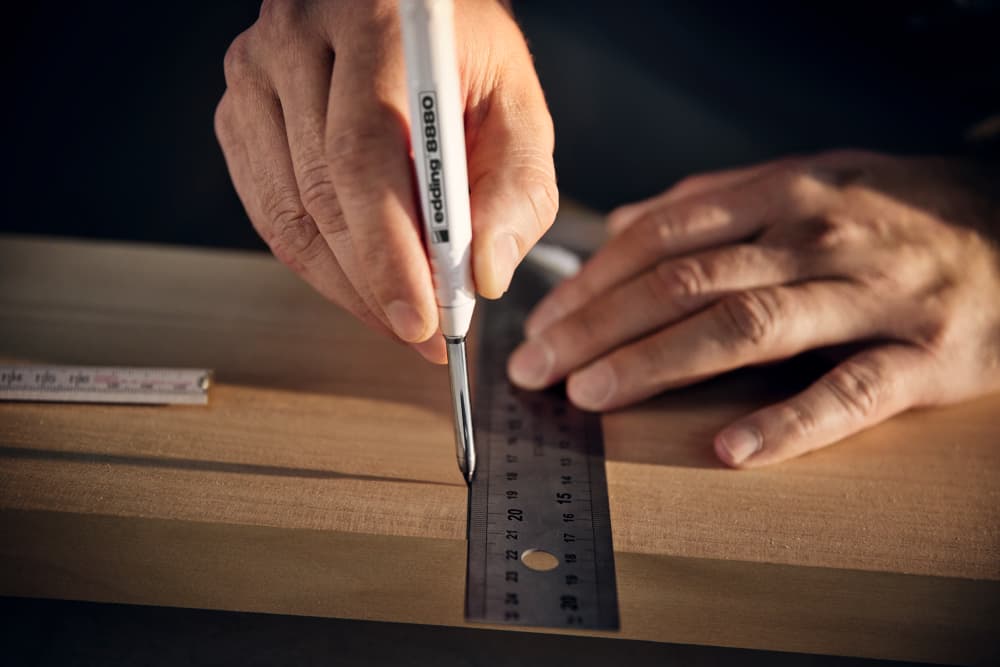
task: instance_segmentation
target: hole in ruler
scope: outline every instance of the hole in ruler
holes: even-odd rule
[[[530,569],[538,571],[548,571],[556,568],[559,563],[558,559],[552,554],[546,551],[538,549],[528,549],[523,552],[521,556],[522,562]]]

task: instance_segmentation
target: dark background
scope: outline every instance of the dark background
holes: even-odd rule
[[[602,210],[658,192],[686,174],[836,147],[860,147],[907,153],[956,153],[968,150],[961,139],[970,125],[1000,110],[1000,21],[993,3],[979,1],[709,2],[624,2],[515,0],[557,127],[557,169],[563,195]],[[23,3],[3,9],[1,231],[263,249],[234,194],[213,133],[213,110],[224,89],[221,59],[231,39],[256,19],[257,0],[145,2],[109,0],[98,3]],[[414,626],[0,598],[1,643],[11,664],[325,664],[335,659],[345,663],[470,665],[475,664],[613,664],[617,659],[637,664],[868,664],[802,656],[618,642],[605,639],[569,639]]]
[[[657,192],[689,173],[836,147],[862,147],[900,152],[959,152],[967,127],[999,109],[1000,27],[996,3],[979,0],[895,2],[626,2],[514,0],[531,45],[557,128],[557,167],[563,194],[601,210]],[[231,39],[256,19],[258,0],[143,2],[109,0],[98,3],[25,3],[5,9],[3,75],[4,173],[2,231],[135,239],[177,243],[262,248],[236,199],[213,133],[213,110],[223,91],[222,57]]]
[[[227,612],[73,602],[0,598],[0,639],[4,664],[15,666],[54,667],[65,665],[104,667],[174,667],[186,665],[294,666],[453,667],[704,667],[716,666],[767,667],[903,667],[909,663],[621,640],[603,637],[564,637],[531,633]]]

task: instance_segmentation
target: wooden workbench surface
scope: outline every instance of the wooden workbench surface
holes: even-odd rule
[[[407,350],[374,336],[316,295],[267,255],[118,244],[0,238],[0,358],[16,361],[213,368],[216,380],[208,408],[0,403],[0,594],[51,597],[461,625],[464,585],[466,489],[454,461],[446,375]],[[786,392],[808,374],[795,362],[782,368],[740,372],[603,417],[624,638],[936,661],[981,662],[998,655],[1000,596],[1000,395],[942,410],[907,414],[831,448],[767,470],[732,471],[715,462],[709,438],[730,419]]]

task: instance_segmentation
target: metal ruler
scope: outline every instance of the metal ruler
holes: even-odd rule
[[[25,401],[136,404],[178,404],[207,405],[211,372],[203,369],[187,369],[29,365],[0,366],[0,400]]]
[[[572,407],[562,389],[545,392],[523,392],[508,383],[505,368],[509,354],[522,336],[522,324],[532,302],[531,295],[543,293],[537,276],[530,276],[532,266],[520,268],[514,284],[501,301],[485,303],[479,324],[479,349],[474,398],[474,425],[479,464],[469,494],[466,618],[471,621],[541,627],[614,630],[620,627],[600,418]]]

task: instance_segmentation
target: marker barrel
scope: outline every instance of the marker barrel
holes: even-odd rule
[[[440,314],[442,333],[448,337],[464,337],[468,330],[475,304],[475,295],[471,269],[471,221],[465,139],[454,30],[454,4],[452,0],[400,0],[400,12],[409,99],[412,148],[425,230],[426,242]]]

